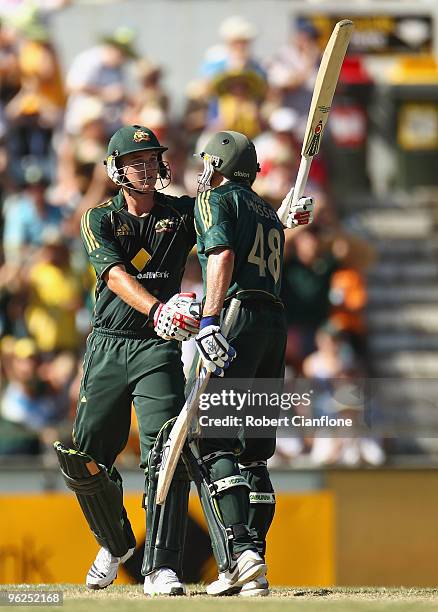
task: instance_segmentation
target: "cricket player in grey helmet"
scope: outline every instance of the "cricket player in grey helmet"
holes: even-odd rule
[[[205,294],[199,332],[196,337],[199,359],[192,372],[203,366],[219,377],[245,379],[283,379],[286,341],[286,323],[280,293],[283,263],[284,229],[309,224],[313,217],[313,198],[301,198],[295,208],[291,208],[291,191],[286,197],[278,213],[252,189],[259,168],[255,147],[245,135],[231,131],[223,131],[213,135],[200,154],[204,166],[195,207],[195,224],[197,235],[197,250],[203,277]],[[214,595],[227,595],[239,592],[243,596],[267,595],[268,591],[265,560],[266,536],[274,515],[275,495],[267,468],[267,461],[275,452],[275,433],[269,437],[236,439],[203,437],[196,439],[198,462],[202,473],[201,500],[209,525],[219,572],[218,579],[207,587],[207,593]],[[241,302],[238,316],[226,339],[221,329],[225,309],[232,298],[238,298]]]

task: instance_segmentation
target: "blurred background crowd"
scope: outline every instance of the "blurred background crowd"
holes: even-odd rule
[[[325,42],[311,18],[299,17],[291,21],[290,37],[279,41],[276,53],[259,58],[253,47],[259,32],[248,16],[231,15],[218,25],[217,39],[193,68],[193,78],[186,86],[184,107],[175,112],[163,79],[167,67],[159,62],[159,49],[152,58],[139,52],[136,32],[123,25],[102,34],[91,47],[83,49],[68,66],[62,66],[50,24],[50,12],[63,9],[69,2],[44,2],[20,12],[6,12],[0,19],[0,329],[1,340],[0,459],[20,455],[50,456],[51,441],[70,434],[80,380],[85,339],[90,330],[95,277],[88,264],[78,231],[82,213],[116,193],[102,163],[110,135],[123,124],[147,125],[170,150],[165,154],[172,170],[171,195],[195,194],[199,167],[193,156],[212,132],[222,129],[242,131],[255,142],[262,170],[253,188],[276,208],[295,180],[314,81]],[[342,379],[353,380],[375,375],[367,341],[367,274],[377,260],[376,246],[345,223],[338,184],[343,183],[362,195],[373,192],[364,157],[374,83],[360,54],[351,53],[345,62],[321,153],[313,163],[307,190],[316,200],[315,223],[300,233],[287,232],[283,294],[288,321],[287,378],[302,377],[323,380]],[[280,439],[274,464],[285,467],[304,460],[311,465],[381,465],[398,450],[396,445],[382,439],[320,440]],[[203,293],[195,252],[188,263],[183,288]],[[134,419],[132,437],[122,460],[133,466],[138,460]],[[191,348],[184,346],[185,366],[190,362]],[[320,409],[331,415],[330,400]]]

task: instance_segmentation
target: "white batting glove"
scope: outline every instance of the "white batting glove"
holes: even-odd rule
[[[208,324],[202,328],[202,320],[201,323],[201,330],[196,338],[197,348],[202,358],[204,367],[216,376],[223,377],[225,369],[228,368],[231,362],[236,356],[236,352],[234,348],[230,346],[226,339],[222,334],[220,326],[216,324]],[[205,320],[216,319],[218,317],[205,317],[204,322],[209,323]]]
[[[180,293],[175,295],[167,302],[159,305],[153,315],[155,333],[164,339],[169,340],[184,341],[196,336],[199,330],[199,319],[200,307],[198,302],[196,302],[196,293]]]
[[[308,225],[313,221],[314,211],[314,202],[313,197],[307,197],[305,196],[300,198],[295,206],[292,206],[293,194],[294,190],[293,187],[283,200],[277,214],[280,220],[286,228],[292,229],[300,225]]]

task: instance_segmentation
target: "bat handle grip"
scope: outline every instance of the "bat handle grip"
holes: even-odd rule
[[[304,195],[310,169],[313,159],[311,156],[310,158],[302,156],[294,188],[293,196],[292,201],[292,206],[295,206],[300,198]]]
[[[222,327],[222,331],[226,337],[229,332],[232,325],[239,309],[240,305],[240,300],[236,298],[232,298],[230,305],[227,310]]]

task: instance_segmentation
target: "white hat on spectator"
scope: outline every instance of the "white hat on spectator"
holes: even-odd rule
[[[258,32],[254,25],[241,16],[235,15],[224,20],[221,25],[219,31],[221,38],[226,41],[239,40],[251,40],[255,38]]]
[[[146,106],[140,111],[140,123],[149,127],[153,130],[162,128],[166,126],[167,120],[165,112],[160,108],[156,106]]]
[[[269,121],[269,125],[272,130],[276,132],[294,132],[298,125],[299,120],[299,116],[297,112],[293,109],[285,107],[280,107],[282,108],[275,109],[270,116]]]
[[[76,117],[75,118],[79,130],[89,123],[102,119],[104,111],[104,107],[102,102],[99,98],[92,96],[87,96],[82,98],[81,98],[75,110]]]

